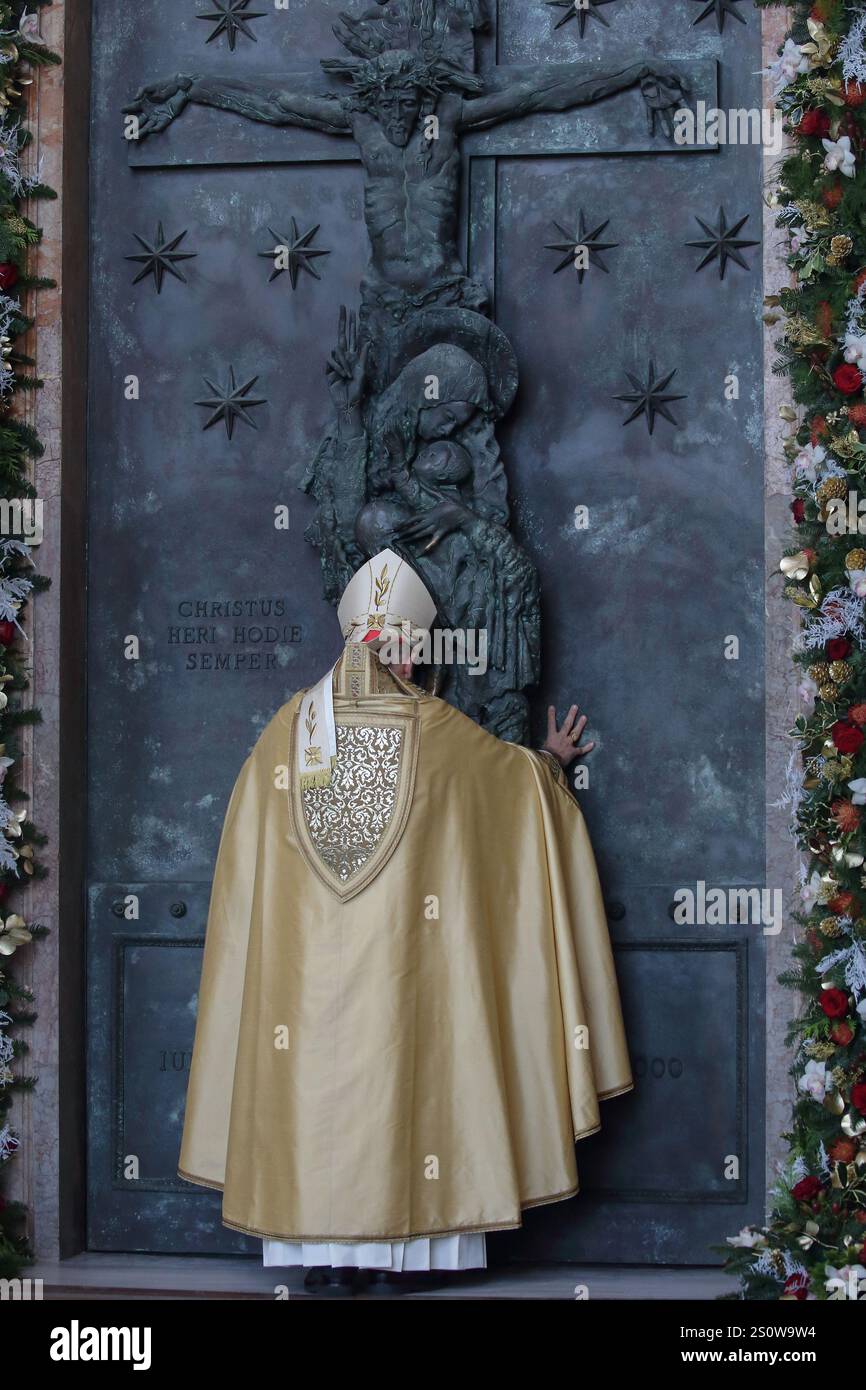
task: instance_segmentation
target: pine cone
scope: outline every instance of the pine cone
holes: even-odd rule
[[[835,661],[830,664],[829,669],[830,679],[839,686],[850,680],[853,674],[853,669],[849,663],[845,661]],[[864,564],[866,564],[866,552],[863,552],[864,556]],[[864,566],[851,566],[858,569],[864,568]]]
[[[816,489],[816,495],[819,501],[823,503],[833,498],[842,499],[848,496],[848,486],[847,479],[835,476],[823,480]]]

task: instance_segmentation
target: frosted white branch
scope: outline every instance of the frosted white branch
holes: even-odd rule
[[[820,971],[823,975],[841,965],[844,967],[843,973],[846,987],[857,999],[866,992],[866,952],[861,941],[855,941],[852,945],[832,953],[820,962]]]
[[[852,24],[839,49],[838,60],[841,61],[843,74],[846,81],[859,82],[866,82],[866,12],[861,12]]]
[[[866,638],[864,631],[864,601],[845,586],[830,591],[823,600],[818,610],[807,617],[803,628],[794,641],[795,650],[802,651],[824,646],[833,637],[849,634],[862,647]]]

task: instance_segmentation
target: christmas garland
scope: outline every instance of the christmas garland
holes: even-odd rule
[[[820,0],[792,5],[793,28],[771,72],[777,80],[776,102],[792,142],[770,201],[785,232],[793,286],[767,299],[767,322],[784,324],[775,371],[790,378],[793,402],[780,413],[794,427],[784,446],[792,478],[794,541],[780,562],[784,595],[802,610],[803,622],[795,647],[803,706],[791,732],[796,743],[788,786],[793,832],[801,852],[801,938],[794,948],[792,967],[779,981],[799,992],[805,1008],[788,1033],[796,1090],[786,1163],[779,1177],[769,1224],[728,1239],[726,1268],[741,1279],[741,1296],[750,1299],[866,1299],[866,611],[866,322],[866,2]],[[857,493],[864,499],[859,530]]]
[[[27,475],[28,462],[42,452],[38,438],[17,412],[16,394],[42,384],[27,371],[34,363],[19,350],[18,342],[34,322],[22,311],[22,295],[53,282],[27,275],[28,252],[39,240],[40,232],[21,210],[23,199],[56,196],[35,176],[23,173],[21,157],[31,138],[23,123],[27,87],[37,66],[60,61],[38,39],[38,6],[51,0],[38,0],[35,14],[16,0],[0,0],[0,506],[4,513],[0,527],[0,1277],[13,1277],[29,1257],[23,1205],[4,1199],[2,1188],[7,1166],[20,1145],[10,1113],[14,1093],[32,1088],[35,1078],[15,1073],[15,1065],[28,1051],[17,1030],[34,1021],[32,992],[16,981],[11,966],[16,951],[45,932],[13,910],[15,891],[42,872],[35,853],[44,840],[27,817],[25,793],[15,780],[16,732],[24,724],[38,722],[38,711],[22,707],[15,695],[27,688],[26,606],[32,594],[46,585],[35,572],[26,540],[37,529],[38,499]]]

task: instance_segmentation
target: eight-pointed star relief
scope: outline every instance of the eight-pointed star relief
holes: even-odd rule
[[[631,372],[625,372],[634,389],[629,393],[618,394],[613,398],[635,406],[632,411],[622,423],[626,425],[644,415],[646,419],[649,435],[653,433],[656,415],[661,415],[677,427],[679,423],[667,407],[670,402],[685,399],[686,395],[667,393],[667,388],[676,373],[677,368],[661,378],[657,378],[654,362],[650,360],[646,382],[640,382]]]
[[[697,272],[718,258],[719,264],[719,278],[723,280],[729,259],[748,271],[751,267],[741,254],[741,249],[760,245],[758,241],[739,238],[738,234],[748,220],[748,213],[734,224],[728,227],[724,207],[719,207],[718,226],[714,228],[698,216],[694,216],[709,239],[686,242],[687,246],[705,250],[706,254],[696,267]]]
[[[704,9],[692,23],[696,25],[713,14],[715,14],[719,33],[723,32],[726,18],[729,14],[744,24],[747,24],[745,18],[734,6],[743,2],[743,0],[693,0],[693,3],[700,3],[705,5]]]
[[[609,274],[609,269],[599,253],[618,247],[619,243],[606,243],[598,240],[610,222],[608,218],[591,231],[587,231],[584,211],[580,208],[577,233],[573,235],[565,230],[559,223],[554,221],[554,225],[566,240],[560,243],[548,244],[544,248],[566,253],[561,261],[555,268],[554,273],[558,273],[570,264],[577,270],[578,282],[582,284],[587,266],[577,264],[577,252],[585,248],[588,263]]]
[[[259,256],[274,261],[274,266],[268,282],[270,283],[288,269],[293,290],[297,287],[299,272],[302,268],[319,281],[323,279],[311,262],[316,258],[332,254],[329,250],[311,247],[310,243],[317,233],[320,224],[316,225],[304,234],[299,234],[296,218],[291,217],[291,233],[289,237],[282,236],[269,226],[268,230],[275,239],[275,245],[271,250],[259,252]],[[278,257],[285,250],[288,264],[278,263]]]
[[[605,16],[599,12],[599,6],[614,3],[614,0],[583,0],[582,4],[574,0],[544,0],[548,5],[555,8],[560,8],[566,11],[554,28],[558,29],[572,19],[578,19],[580,38],[584,36],[586,28],[587,19],[591,17],[597,20],[606,27],[610,27],[609,22]]]
[[[256,42],[257,37],[248,24],[249,20],[265,16],[266,12],[253,12],[247,9],[252,0],[215,0],[211,0],[215,7],[215,13],[199,14],[197,18],[214,23],[215,27],[207,39],[208,44],[225,32],[230,50],[235,51],[238,34],[242,34]]]
[[[194,402],[209,409],[213,412],[202,427],[205,431],[220,420],[224,422],[228,439],[232,439],[236,420],[240,420],[255,429],[259,428],[249,412],[250,407],[260,406],[267,403],[266,398],[255,398],[248,395],[258,379],[257,374],[241,386],[237,385],[233,366],[229,366],[229,382],[224,386],[219,386],[207,378],[203,378],[208,388],[213,394],[211,398]]]
[[[197,253],[179,251],[176,249],[187,234],[186,229],[167,242],[164,233],[163,223],[159,221],[152,245],[137,233],[132,233],[143,249],[142,253],[126,255],[125,259],[143,264],[142,269],[131,283],[136,284],[152,273],[157,292],[160,294],[166,272],[186,284],[186,277],[175,266],[175,262],[195,258]]]

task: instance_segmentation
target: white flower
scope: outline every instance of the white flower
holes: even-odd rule
[[[828,1090],[832,1089],[833,1083],[832,1073],[828,1073],[824,1063],[813,1059],[808,1062],[805,1072],[798,1082],[798,1089],[819,1103],[823,1101]]]
[[[844,353],[845,361],[860,367],[866,362],[866,336],[847,333],[845,339]]]
[[[826,452],[823,447],[810,444],[800,450],[793,460],[793,465],[795,472],[807,478],[811,483],[815,483],[820,466],[826,461]]]
[[[856,1005],[856,1011],[864,1023],[866,1023],[866,996]]]
[[[23,918],[18,914],[11,914],[4,923],[0,924],[0,956],[10,956],[14,954],[18,946],[28,943],[32,940],[32,936]]]
[[[850,587],[853,592],[858,598],[862,598],[866,597],[866,571],[862,570],[857,571],[851,570],[849,574]]]
[[[788,38],[781,54],[769,67],[768,72],[776,84],[776,93],[795,80],[798,75],[809,71],[810,67],[808,58],[803,54],[798,46],[792,39]]]
[[[37,13],[30,13],[25,9],[22,14],[19,24],[19,31],[22,36],[29,39],[34,39],[39,37],[39,17]]]
[[[747,1227],[743,1227],[736,1237],[727,1237],[727,1243],[732,1246],[738,1248],[755,1248],[766,1244],[766,1238],[762,1232],[753,1228]]]
[[[838,171],[843,175],[850,178],[854,177],[856,166],[855,158],[851,149],[850,138],[842,135],[836,142],[823,138],[822,143],[826,151],[824,163],[824,168],[830,172]]]
[[[859,806],[866,805],[866,778],[861,777],[852,780],[848,782],[848,786],[852,793],[852,804]]]
[[[822,880],[817,871],[813,871],[811,877],[800,885],[800,894],[804,912],[809,913],[817,902],[822,888]]]

